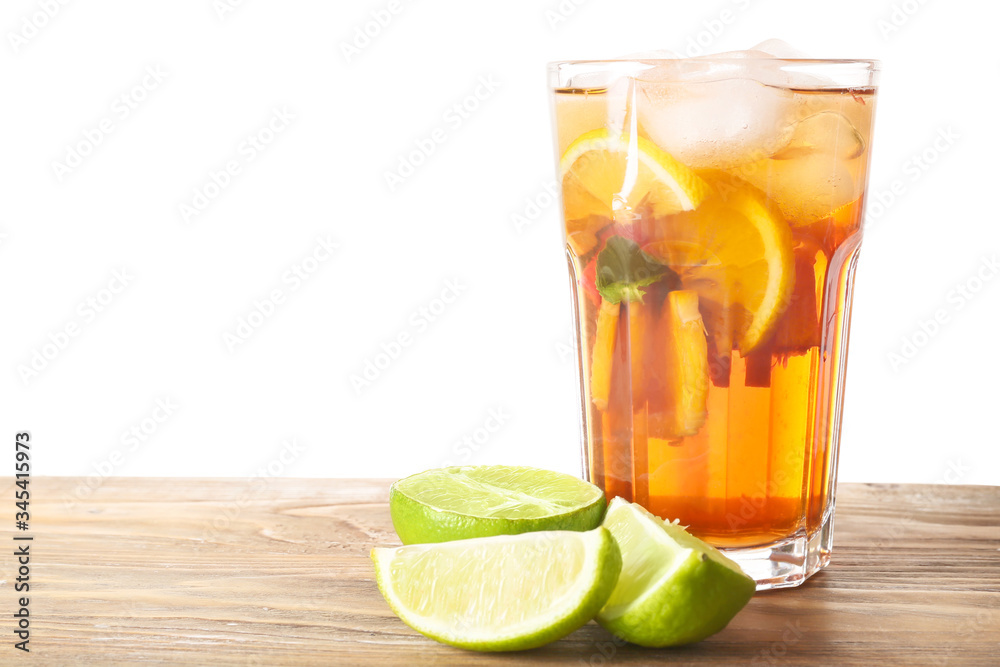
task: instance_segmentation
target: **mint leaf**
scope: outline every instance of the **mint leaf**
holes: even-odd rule
[[[662,264],[646,253],[632,240],[619,236],[611,236],[598,255],[596,269],[596,287],[603,298],[611,303],[642,301],[645,291],[641,289],[666,277],[673,285],[679,284],[679,276],[667,266]]]

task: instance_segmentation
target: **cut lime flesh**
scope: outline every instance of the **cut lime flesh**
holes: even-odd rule
[[[481,538],[436,544],[413,545],[394,548],[377,548],[372,551],[378,587],[394,612],[410,627],[440,642],[478,651],[506,651],[533,648],[563,637],[589,621],[606,602],[617,581],[621,566],[621,554],[609,531],[602,527],[587,532],[549,531]]]
[[[606,505],[604,493],[597,487],[573,476],[527,467],[486,465],[482,466],[457,466],[430,470],[398,481],[390,489],[390,509],[395,530],[405,545],[547,530],[590,530],[599,525]]]

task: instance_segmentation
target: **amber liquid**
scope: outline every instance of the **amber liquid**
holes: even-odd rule
[[[663,518],[677,519],[698,536],[720,547],[750,547],[817,530],[830,508],[834,485],[853,278],[860,240],[873,96],[870,91],[790,91],[802,105],[801,117],[821,111],[836,113],[835,134],[824,139],[837,146],[812,146],[754,162],[756,187],[786,211],[794,258],[794,287],[789,301],[763,343],[745,355],[738,350],[712,351],[705,421],[696,434],[674,438],[657,427],[662,346],[656,325],[667,289],[652,285],[642,303],[622,302],[614,348],[608,405],[602,411],[589,399],[591,366],[600,299],[586,275],[597,249],[581,254],[571,245],[567,246],[577,317],[586,441],[585,457],[590,479],[608,494],[637,502]],[[599,92],[565,91],[555,94],[560,149],[585,130],[602,126],[608,109]],[[800,192],[780,179],[803,178],[791,160],[809,159],[801,168],[821,171],[808,187],[817,188],[832,210],[817,218],[817,206],[795,206],[790,196],[815,197],[815,193]],[[609,220],[598,236],[620,233],[648,239],[669,234],[670,220],[646,215],[629,222],[630,230]],[[827,197],[822,180],[825,160],[829,160],[831,179],[840,178],[840,190]],[[862,152],[852,149],[841,148],[851,141],[860,141]],[[837,136],[853,127],[857,134]]]

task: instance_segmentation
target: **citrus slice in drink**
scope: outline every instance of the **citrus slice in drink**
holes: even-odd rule
[[[411,628],[442,643],[479,651],[504,651],[534,648],[563,637],[588,622],[606,602],[617,581],[622,562],[619,549],[607,528],[600,527],[588,532],[550,531],[389,548],[377,548],[372,551],[378,587],[394,612]]]
[[[709,188],[697,174],[645,138],[622,136],[602,128],[587,132],[571,143],[560,160],[560,175],[568,240],[578,255],[585,255],[597,245],[596,232],[611,221],[627,223],[640,204],[649,205],[656,216],[696,209],[709,193]]]
[[[429,470],[397,481],[390,489],[390,510],[395,530],[404,544],[426,543],[547,530],[587,531],[599,525],[607,504],[603,491],[594,485],[569,475],[535,468],[498,465],[456,466]]]
[[[756,588],[755,581],[744,573],[736,563],[711,546],[691,535],[682,526],[665,522],[637,505],[616,497],[610,504],[603,525],[609,529],[620,547],[623,561],[621,574],[612,595],[597,617],[598,622],[611,632],[632,643],[652,647],[675,646],[699,641],[723,629],[751,598]]]
[[[659,390],[650,392],[648,407],[648,432],[650,436],[670,440],[697,434],[707,418],[706,405],[709,387],[709,368],[707,344],[703,319],[699,309],[699,298],[696,292],[689,290],[675,290],[668,293],[664,301],[657,332],[663,355]]]
[[[722,172],[703,172],[704,180],[712,186],[713,192],[695,211],[677,213],[659,222],[657,239],[643,246],[644,251],[666,264],[679,275],[683,288],[696,291],[700,297],[702,314],[709,333],[713,336],[715,351],[727,357],[732,344],[745,356],[769,337],[778,318],[787,306],[794,282],[794,266],[790,229],[777,208],[754,186]]]

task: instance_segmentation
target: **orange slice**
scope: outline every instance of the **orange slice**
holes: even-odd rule
[[[560,161],[560,176],[568,242],[579,256],[591,251],[597,244],[595,232],[610,222],[629,222],[635,210],[642,204],[651,206],[653,213],[661,216],[695,209],[709,193],[709,186],[690,169],[643,137],[619,136],[602,127],[583,134],[569,146]]]
[[[696,292],[700,299],[700,309],[718,352],[727,354],[733,344],[744,356],[767,340],[780,316],[787,306],[793,289],[795,269],[789,228],[778,210],[760,191],[744,181],[721,172],[705,172],[703,177],[714,189],[696,210],[670,216],[658,224],[657,239],[645,245],[642,249],[679,274],[684,289]]]

